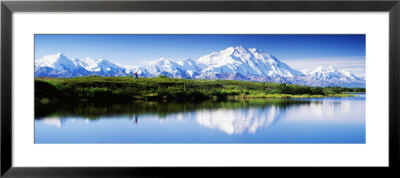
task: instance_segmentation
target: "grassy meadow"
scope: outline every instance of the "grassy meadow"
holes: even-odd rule
[[[63,78],[35,78],[35,101],[44,103],[57,100],[68,101],[74,101],[78,100],[83,101],[110,101],[114,100],[119,101],[125,100],[129,101],[134,100],[196,100],[217,99],[240,98],[299,98],[322,97],[348,97],[355,96],[347,93],[352,92],[365,92],[365,88],[321,87],[313,87],[289,84],[240,81],[226,80],[186,79],[178,79],[162,77],[154,78],[144,78],[136,79],[132,77],[104,77],[91,76],[87,77]]]

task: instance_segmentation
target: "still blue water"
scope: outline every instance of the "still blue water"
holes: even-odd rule
[[[35,109],[35,143],[365,143],[365,94],[357,94],[357,97],[334,98],[286,99],[254,99],[234,101],[216,102],[207,101],[198,103],[188,102],[137,102],[122,104],[87,104],[55,106],[41,106]]]

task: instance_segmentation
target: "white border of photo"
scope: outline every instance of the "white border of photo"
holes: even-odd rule
[[[100,166],[109,167],[132,166],[276,166],[388,166],[388,87],[389,81],[388,38],[388,30],[389,26],[388,13],[380,12],[371,13],[315,12],[304,13],[240,12],[187,12],[159,13],[151,12],[129,13],[39,13],[17,12],[13,14],[13,112],[13,166],[20,167],[83,167]],[[34,34],[366,34],[366,78],[367,82],[366,109],[366,144],[360,144],[34,144]]]

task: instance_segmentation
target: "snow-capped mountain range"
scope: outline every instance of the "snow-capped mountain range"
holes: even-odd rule
[[[235,47],[230,47],[224,50],[206,55],[196,60],[188,59],[177,61],[163,58],[146,63],[144,66],[127,66],[116,64],[104,59],[95,59],[87,58],[81,59],[75,58],[71,59],[62,53],[58,53],[54,55],[49,55],[35,61],[35,77],[54,77],[65,78],[94,75],[103,76],[129,76],[137,72],[140,77],[156,77],[162,75],[175,78],[196,79],[213,79],[236,80],[263,82],[272,82],[298,84],[312,86],[323,86],[365,87],[365,79],[361,76],[339,69],[328,66],[320,66],[312,70],[302,72],[292,68],[272,55],[266,53],[261,50],[253,48],[247,48],[240,46]]]

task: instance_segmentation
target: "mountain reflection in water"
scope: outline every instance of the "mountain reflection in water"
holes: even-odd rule
[[[249,100],[245,100],[218,102],[214,102],[210,101],[197,103],[189,102],[150,102],[140,101],[131,103],[106,105],[105,103],[81,103],[77,105],[59,105],[41,106],[37,109],[36,120],[42,120],[46,124],[62,127],[67,121],[74,122],[78,119],[84,119],[88,124],[93,123],[100,119],[111,119],[116,117],[121,118],[134,119],[134,124],[140,124],[140,119],[143,115],[147,119],[171,120],[175,119],[180,120],[195,120],[199,124],[209,128],[215,128],[229,134],[239,134],[247,130],[250,133],[255,133],[258,128],[266,127],[274,123],[279,118],[279,114],[286,108],[302,104],[310,105],[310,101],[295,101],[276,99],[253,99]]]
[[[162,135],[171,135],[176,136],[177,132],[189,135],[192,133],[199,137],[209,137],[204,135],[210,134],[210,129],[226,135],[220,137],[226,137],[232,139],[234,135],[246,135],[246,137],[253,135],[263,135],[269,128],[272,133],[276,124],[276,129],[293,129],[295,124],[297,129],[302,124],[310,124],[298,130],[306,129],[311,124],[325,124],[323,127],[343,125],[346,126],[356,125],[361,126],[361,143],[365,138],[365,97],[357,97],[353,98],[291,99],[254,99],[230,101],[180,102],[154,102],[138,101],[130,103],[118,104],[94,103],[83,103],[72,105],[65,104],[61,105],[49,104],[51,105],[36,105],[35,112],[35,122],[37,127],[34,132],[44,136],[47,128],[53,133],[59,133],[54,128],[62,130],[64,127],[76,125],[80,128],[89,127],[83,125],[88,124],[94,126],[108,122],[109,128],[102,126],[102,129],[119,129],[120,133],[128,126],[135,129],[142,127],[147,130],[151,130],[153,135],[155,131]],[[35,135],[35,140],[40,142],[40,138]],[[61,131],[60,134],[67,134]],[[112,142],[111,139],[105,142]],[[129,130],[124,134],[129,134]],[[235,143],[237,141],[227,141]],[[142,132],[151,132],[142,130]],[[280,135],[283,135],[280,130]]]

